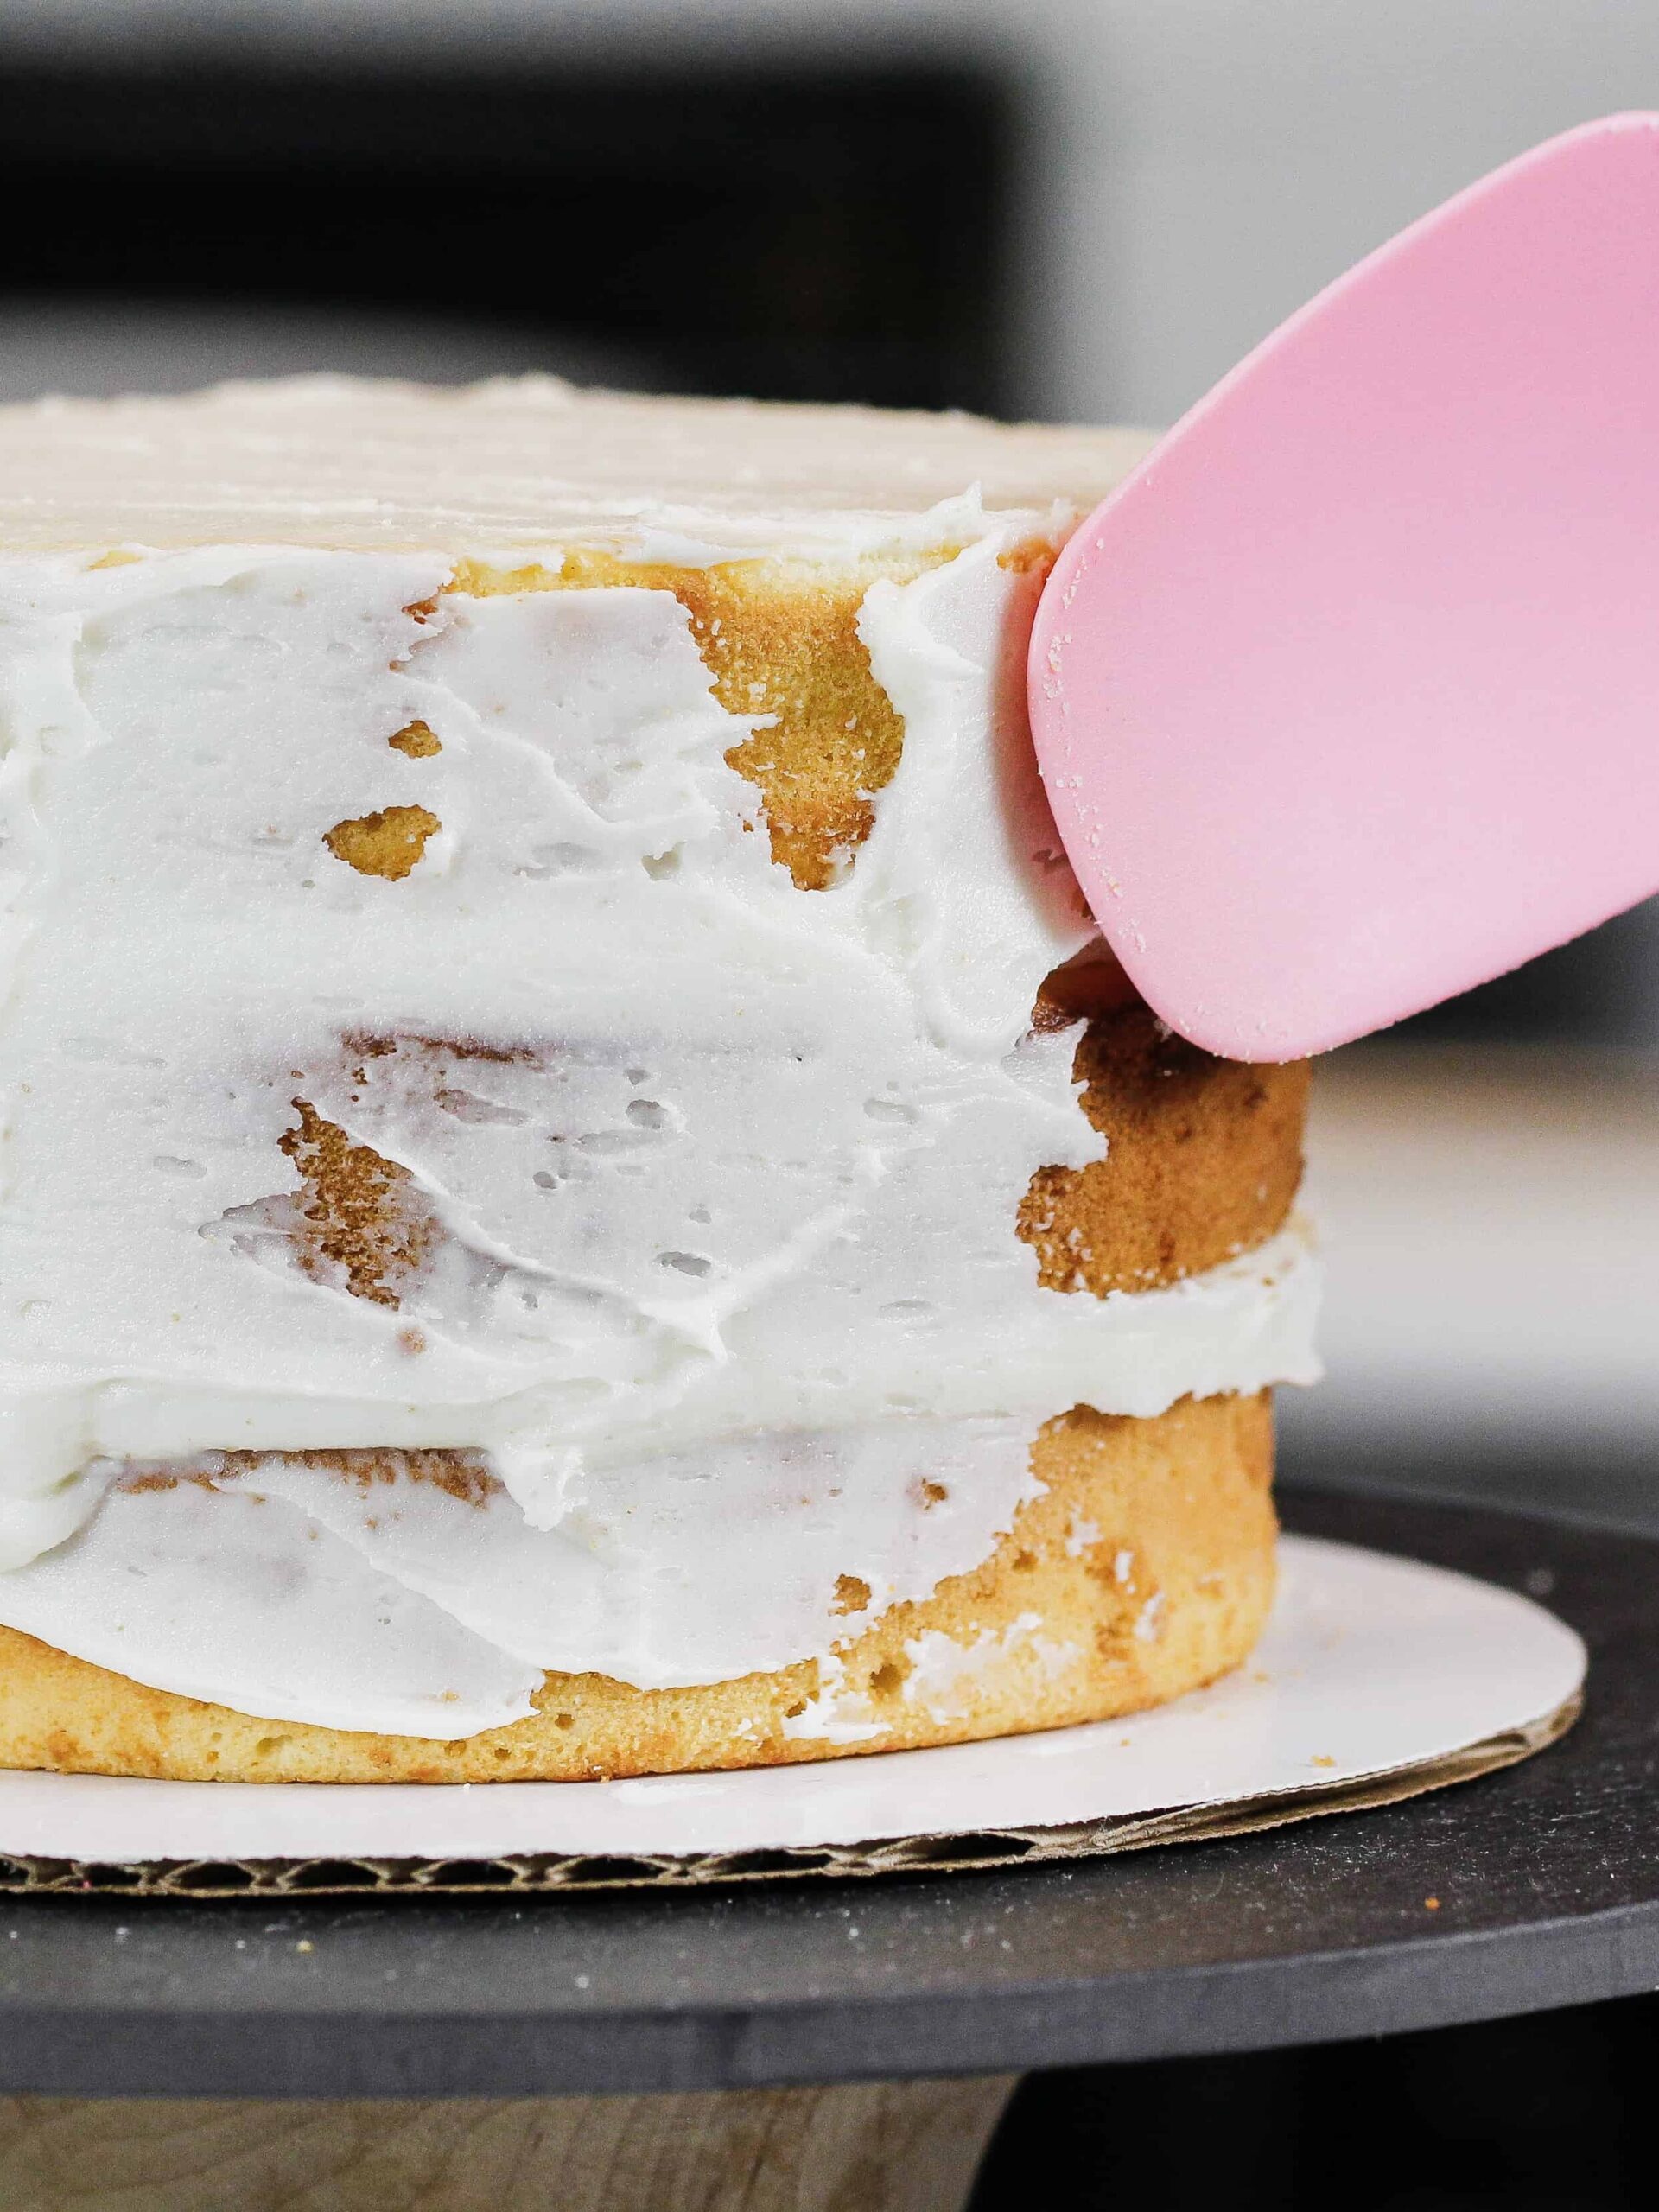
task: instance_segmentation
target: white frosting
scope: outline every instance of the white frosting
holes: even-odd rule
[[[963,415],[702,399],[668,400],[579,389],[548,376],[494,380],[461,391],[321,376],[223,386],[187,399],[46,400],[0,408],[0,543],[16,550],[257,543],[372,551],[430,548],[521,561],[550,546],[608,547],[639,559],[697,565],[735,557],[849,556],[969,543],[994,516],[1025,537],[1065,532],[1122,479],[1153,443],[1146,434],[1123,429],[1000,424]]]
[[[516,1660],[395,1577],[370,1568],[357,1550],[273,1497],[226,1494],[187,1480],[161,1490],[109,1489],[92,1521],[74,1540],[1,1579],[7,1624],[158,1688],[242,1708],[266,1718],[454,1738],[526,1715],[541,1671]]]
[[[876,672],[906,721],[904,756],[855,864],[826,893],[801,893],[770,860],[754,793],[722,760],[752,725],[719,706],[677,601],[639,588],[445,599],[426,625],[408,615],[450,572],[440,556],[215,547],[93,569],[67,556],[0,563],[5,1140],[0,1250],[0,1619],[151,1682],[280,1717],[452,1738],[519,1714],[537,1668],[595,1669],[645,1684],[709,1681],[824,1652],[849,1630],[837,1579],[863,1579],[874,1610],[982,1560],[1029,1488],[1027,1445],[1040,1421],[1075,1402],[1146,1415],[1181,1396],[1311,1377],[1312,1267],[1295,1236],[1170,1290],[1103,1300],[1045,1290],[1012,1224],[1033,1171],[1101,1156],[1070,1077],[1074,1037],[1027,1033],[1037,984],[1088,932],[1037,787],[1014,679],[1032,585],[997,565],[1001,526],[917,582],[873,588],[861,622]],[[279,1144],[300,1100],[402,1168],[432,1249],[388,1306],[304,1271],[289,1234],[300,1183]],[[407,1445],[486,1452],[503,1487],[481,1504],[409,1484],[391,1509],[325,1468],[238,1462],[174,1489],[109,1487],[124,1462]],[[333,825],[393,805],[424,806],[442,825],[400,882],[359,874],[323,843]],[[418,717],[443,749],[408,759],[387,738]]]

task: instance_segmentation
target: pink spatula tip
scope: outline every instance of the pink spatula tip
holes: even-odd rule
[[[1630,113],[1580,127],[1484,178],[1367,258],[1280,328],[1205,398],[1072,538],[1046,584],[1031,645],[1029,696],[1033,734],[1060,836],[1103,931],[1143,997],[1181,1035],[1246,1061],[1296,1058],[1376,1030],[1519,964],[1659,890],[1659,116]]]

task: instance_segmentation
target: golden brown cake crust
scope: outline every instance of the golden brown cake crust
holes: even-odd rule
[[[533,1718],[450,1745],[262,1719],[144,1687],[0,1628],[0,1766],[189,1779],[425,1782],[591,1778],[767,1764],[1028,1732],[1137,1711],[1215,1679],[1245,1657],[1264,1623],[1274,1582],[1270,1415],[1267,1394],[1183,1402],[1156,1419],[1109,1418],[1081,1408],[1044,1426],[1033,1446],[1033,1467],[1046,1485],[983,1566],[944,1582],[928,1600],[896,1606],[841,1647],[834,1690],[846,1714],[879,1720],[880,1732],[846,1743],[806,1733],[827,1678],[816,1661],[708,1688],[640,1691],[601,1675],[548,1675]]]
[[[1285,1224],[1300,1181],[1309,1065],[1255,1065],[1218,1059],[1175,1035],[1137,999],[1092,1020],[1078,1046],[1075,1072],[1085,1084],[1083,1110],[1109,1141],[1107,1158],[1078,1169],[1049,1167],[1039,1171],[1020,1208],[1019,1233],[1037,1251],[1042,1283],[1053,1289],[1106,1293],[1156,1288],[1212,1267],[1264,1243]]]

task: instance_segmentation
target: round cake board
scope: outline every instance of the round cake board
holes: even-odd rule
[[[418,1786],[194,1783],[21,1772],[0,1772],[0,1888],[204,1893],[370,1889],[581,1888],[824,1872],[842,1874],[1089,1855],[1247,1829],[1389,1802],[1511,1763],[1554,1739],[1576,1716],[1586,1663],[1580,1638],[1537,1604],[1465,1575],[1341,1543],[1291,1536],[1282,1541],[1281,1587],[1269,1626],[1250,1662],[1208,1689],[1122,1719],[988,1742],[770,1768],[601,1783]]]

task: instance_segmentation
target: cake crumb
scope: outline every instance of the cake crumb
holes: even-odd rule
[[[324,842],[334,857],[360,874],[393,881],[405,879],[423,858],[427,842],[442,828],[440,820],[423,806],[395,806],[338,823],[325,834]]]
[[[429,758],[442,752],[442,741],[426,721],[416,718],[388,737],[388,746],[410,758]]]

